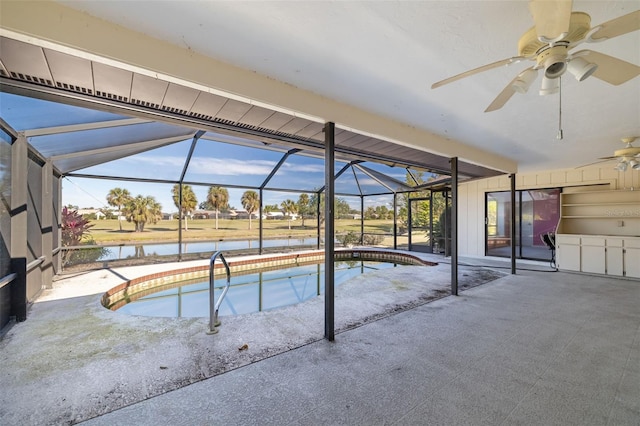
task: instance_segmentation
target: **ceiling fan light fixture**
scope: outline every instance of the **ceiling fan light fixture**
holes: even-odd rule
[[[628,163],[623,159],[616,165],[615,170],[621,171],[624,172],[626,171],[628,167]]]
[[[566,55],[550,55],[544,60],[545,75],[547,78],[554,79],[560,77],[567,70]]]
[[[586,61],[585,59],[577,57],[571,60],[568,65],[568,71],[574,76],[577,81],[583,81],[594,73],[597,69],[599,65]]]
[[[537,71],[530,68],[524,71],[519,74],[514,82],[513,81],[512,88],[517,92],[523,94],[527,92],[531,85],[535,80],[537,76]]]
[[[628,163],[630,167],[634,170],[640,170],[640,162],[634,159],[633,159],[628,162]]]
[[[541,90],[539,91],[540,95],[546,95],[553,94],[558,92],[560,86],[558,78],[549,78],[545,75],[543,78],[542,83]]]

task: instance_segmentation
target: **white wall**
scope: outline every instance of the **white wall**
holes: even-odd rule
[[[473,181],[460,185],[458,194],[459,256],[484,256],[485,227],[484,223],[485,199],[485,192],[502,191],[508,191],[510,187],[509,177],[506,175],[497,177]],[[633,188],[640,190],[640,171],[627,170],[626,172],[620,172],[613,169],[614,162],[609,162],[605,168],[596,166],[574,169],[554,170],[516,175],[516,190],[567,187],[572,187],[588,185],[605,184],[612,190]]]

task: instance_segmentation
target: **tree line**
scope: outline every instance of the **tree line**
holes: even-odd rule
[[[117,187],[110,190],[106,198],[109,205],[117,209],[120,231],[122,231],[122,217],[134,224],[136,232],[142,232],[147,223],[153,224],[162,218],[162,207],[153,196],[138,195],[133,197],[127,189]],[[184,185],[175,184],[172,189],[173,202],[183,216],[185,229],[188,229],[187,217],[197,209],[215,211],[215,228],[217,231],[219,214],[236,209],[229,206],[229,194],[226,188],[219,186],[211,186],[204,201],[199,203],[191,185]],[[319,215],[321,224],[324,220],[324,194],[312,193],[313,194],[301,193],[297,201],[288,198],[279,204],[263,205],[263,212],[282,211],[289,219],[289,229],[291,225],[291,216],[298,215],[301,219],[304,228],[305,220]],[[247,190],[242,194],[241,203],[249,216],[249,229],[252,229],[252,217],[260,208],[260,199],[258,193],[252,190]],[[362,213],[364,219],[393,219],[393,210],[382,205],[374,207],[369,207]],[[351,214],[361,214],[359,210],[352,209],[344,199],[336,197],[334,201],[334,213],[337,218],[344,218]],[[429,221],[428,202],[419,204],[413,216],[414,226],[421,226]],[[402,194],[399,200],[398,219],[401,227],[406,228],[407,210],[409,194]],[[445,202],[434,197],[433,203],[434,219],[435,225],[440,225],[440,219],[444,212]],[[411,180],[417,179],[417,185],[433,180],[433,176],[425,181],[422,173],[417,173]],[[415,192],[412,197],[427,196],[429,193]],[[180,204],[180,187],[182,191],[182,201]],[[407,173],[406,181],[411,182]]]
[[[117,187],[110,190],[106,198],[108,204],[118,210],[119,228],[122,232],[122,220],[123,216],[128,222],[134,223],[136,232],[142,232],[146,223],[154,224],[162,218],[162,207],[153,196],[138,195],[134,198],[127,189]],[[188,229],[187,216],[197,209],[198,201],[191,185],[183,185],[175,184],[172,188],[172,197],[175,205],[183,216],[186,230]],[[215,211],[215,226],[218,230],[218,213],[228,208],[229,195],[227,189],[217,186],[211,186],[207,194],[206,204],[199,206]],[[242,196],[241,202],[251,218],[252,213],[259,209],[259,197],[255,191],[246,191]]]
[[[119,228],[122,232],[122,218],[134,224],[136,232],[142,232],[147,223],[154,224],[162,218],[162,207],[153,196],[138,195],[133,197],[127,189],[118,187],[110,190],[106,198],[108,204],[118,210]],[[187,217],[197,209],[215,211],[215,229],[218,229],[219,213],[230,210],[228,189],[218,186],[213,186],[208,189],[206,200],[198,204],[197,196],[190,185],[185,184],[181,185],[175,184],[172,188],[172,197],[175,205],[181,213],[184,220],[185,230],[188,230]],[[263,207],[264,212],[282,211],[289,220],[289,230],[291,227],[291,217],[298,214],[302,221],[302,226],[305,227],[305,219],[316,216],[318,205],[318,194],[309,195],[303,192],[296,201],[289,199],[282,201],[280,205],[267,205]],[[249,229],[252,229],[252,217],[260,208],[260,199],[258,193],[252,190],[247,190],[242,194],[241,203],[249,217]],[[337,218],[348,214],[353,211],[345,200],[336,197],[335,204],[335,211]],[[320,217],[322,222],[323,216],[324,196],[320,194]],[[182,194],[182,201],[180,201],[180,190]]]

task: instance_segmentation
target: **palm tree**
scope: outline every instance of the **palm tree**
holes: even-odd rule
[[[208,192],[207,199],[210,204],[215,210],[215,229],[218,230],[218,214],[221,208],[226,208],[228,205],[229,195],[227,189],[223,188],[219,186],[211,186]]]
[[[305,224],[305,217],[310,209],[309,204],[310,199],[309,198],[308,194],[304,193],[302,193],[299,197],[298,204],[297,208],[302,220],[302,225],[304,228]]]
[[[289,231],[291,228],[291,215],[297,213],[298,209],[296,204],[293,200],[287,199],[287,200],[282,201],[281,206],[284,212],[288,219],[288,225]]]
[[[148,202],[149,216],[149,223],[155,224],[162,219],[162,205],[152,196],[146,197]]]
[[[180,188],[178,184],[175,184],[172,189],[173,200],[175,205],[181,211],[185,221],[184,229],[188,231],[187,219],[187,215],[191,212],[195,210],[197,206],[197,199],[195,193],[190,185],[182,185],[182,204],[180,207]]]
[[[247,212],[249,216],[249,229],[252,229],[252,223],[251,219],[252,213],[259,209],[260,200],[258,195],[255,191],[249,190],[244,192],[241,198],[241,202],[244,208]]]
[[[108,204],[118,209],[118,213],[119,229],[122,233],[122,222],[121,224],[122,209],[132,198],[130,192],[126,189],[121,188],[117,187],[118,188],[111,189],[106,197]]]
[[[152,196],[145,196],[139,195],[130,200],[123,208],[123,213],[125,214],[127,221],[135,223],[135,232],[143,232],[146,223],[155,223],[162,217],[161,206]]]

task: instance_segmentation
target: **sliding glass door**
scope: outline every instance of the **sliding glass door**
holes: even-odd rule
[[[555,231],[559,218],[559,189],[542,189],[540,190],[526,190],[516,191],[516,205],[512,207],[510,192],[506,191],[498,192],[490,192],[486,194],[485,211],[486,234],[485,254],[489,256],[510,257],[511,253],[511,240],[515,238],[516,252],[516,257],[525,259],[544,260],[551,260],[551,252],[542,240],[544,234]],[[516,234],[511,236],[511,212],[515,207]]]

